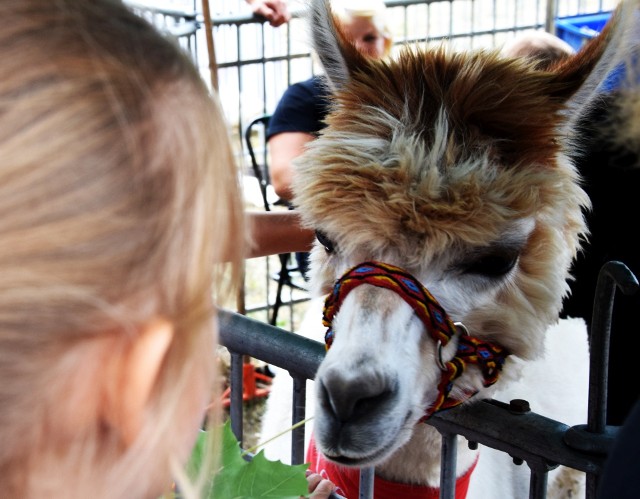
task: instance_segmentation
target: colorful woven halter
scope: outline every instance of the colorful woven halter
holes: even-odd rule
[[[364,262],[347,271],[335,284],[332,293],[326,298],[323,316],[323,324],[328,328],[325,337],[326,349],[330,348],[334,338],[332,322],[347,294],[359,285],[367,284],[388,289],[398,294],[406,303],[410,305],[421,320],[434,341],[443,346],[447,345],[457,330],[456,326],[439,303],[420,282],[401,268],[379,262]],[[477,392],[466,393],[463,399],[455,399],[449,396],[454,382],[464,371],[467,365],[477,365],[483,376],[483,386],[488,387],[495,383],[504,364],[508,352],[502,347],[465,334],[459,337],[456,354],[452,359],[442,365],[442,376],[438,386],[438,396],[432,406],[427,409],[421,421],[425,420],[435,413],[459,405]]]

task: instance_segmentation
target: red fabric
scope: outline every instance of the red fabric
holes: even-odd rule
[[[318,451],[312,434],[307,454],[307,460],[310,464],[310,470],[332,481],[337,487],[337,493],[349,499],[357,499],[359,495],[359,469],[339,466],[325,459],[323,455]],[[374,499],[397,499],[401,498],[422,499],[439,499],[439,488],[398,483],[385,480],[375,475],[374,480]],[[456,486],[455,499],[465,499],[467,494],[471,475],[476,465],[477,460],[465,473],[457,479]]]

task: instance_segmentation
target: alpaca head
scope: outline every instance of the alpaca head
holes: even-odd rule
[[[590,74],[604,71],[598,64],[614,37],[608,30],[599,41],[553,72],[537,71],[525,62],[501,58],[496,51],[454,53],[444,48],[423,49],[407,47],[392,61],[372,61],[361,56],[335,26],[326,1],[313,0],[311,9],[313,42],[326,71],[334,102],[325,129],[296,163],[295,202],[306,224],[317,229],[318,241],[312,252],[312,281],[319,292],[328,292],[345,271],[362,262],[376,260],[404,269],[435,297],[453,321],[461,321],[472,336],[501,346],[512,355],[528,360],[541,354],[545,331],[558,317],[572,261],[586,232],[582,211],[590,205],[568,156],[570,132],[578,109],[587,105],[589,92],[584,85]],[[434,402],[440,377],[439,354],[445,362],[456,354],[456,337],[441,352],[410,305],[389,289],[364,284],[347,294],[332,323],[335,339],[316,376],[317,396],[315,427],[317,445],[327,457],[345,465],[365,466],[383,461],[410,438],[416,423]],[[471,365],[456,381],[451,396],[481,392],[476,398],[491,396],[478,370]],[[508,360],[502,376],[509,377]]]

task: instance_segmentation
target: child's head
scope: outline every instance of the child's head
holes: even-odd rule
[[[367,56],[377,59],[387,56],[391,53],[393,42],[391,31],[387,28],[386,9],[383,0],[332,0],[331,6],[332,10],[339,20],[347,36],[349,36],[358,50]]]
[[[560,38],[550,33],[543,31],[528,31],[519,35],[503,47],[502,53],[510,57],[520,57],[529,59],[534,63],[537,68],[543,69],[574,54],[575,50],[566,42]]]
[[[186,458],[212,392],[215,334],[212,286],[217,281],[212,264],[226,255],[240,256],[244,235],[236,173],[222,114],[186,55],[116,0],[5,0],[0,3],[0,17],[6,25],[0,32],[0,321],[0,481],[4,494],[13,497],[155,497],[171,482],[170,460]]]

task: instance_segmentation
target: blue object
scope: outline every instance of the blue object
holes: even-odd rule
[[[601,12],[595,14],[574,16],[561,18],[556,18],[556,35],[570,45],[577,51],[590,39],[598,35],[611,16],[611,12]]]

